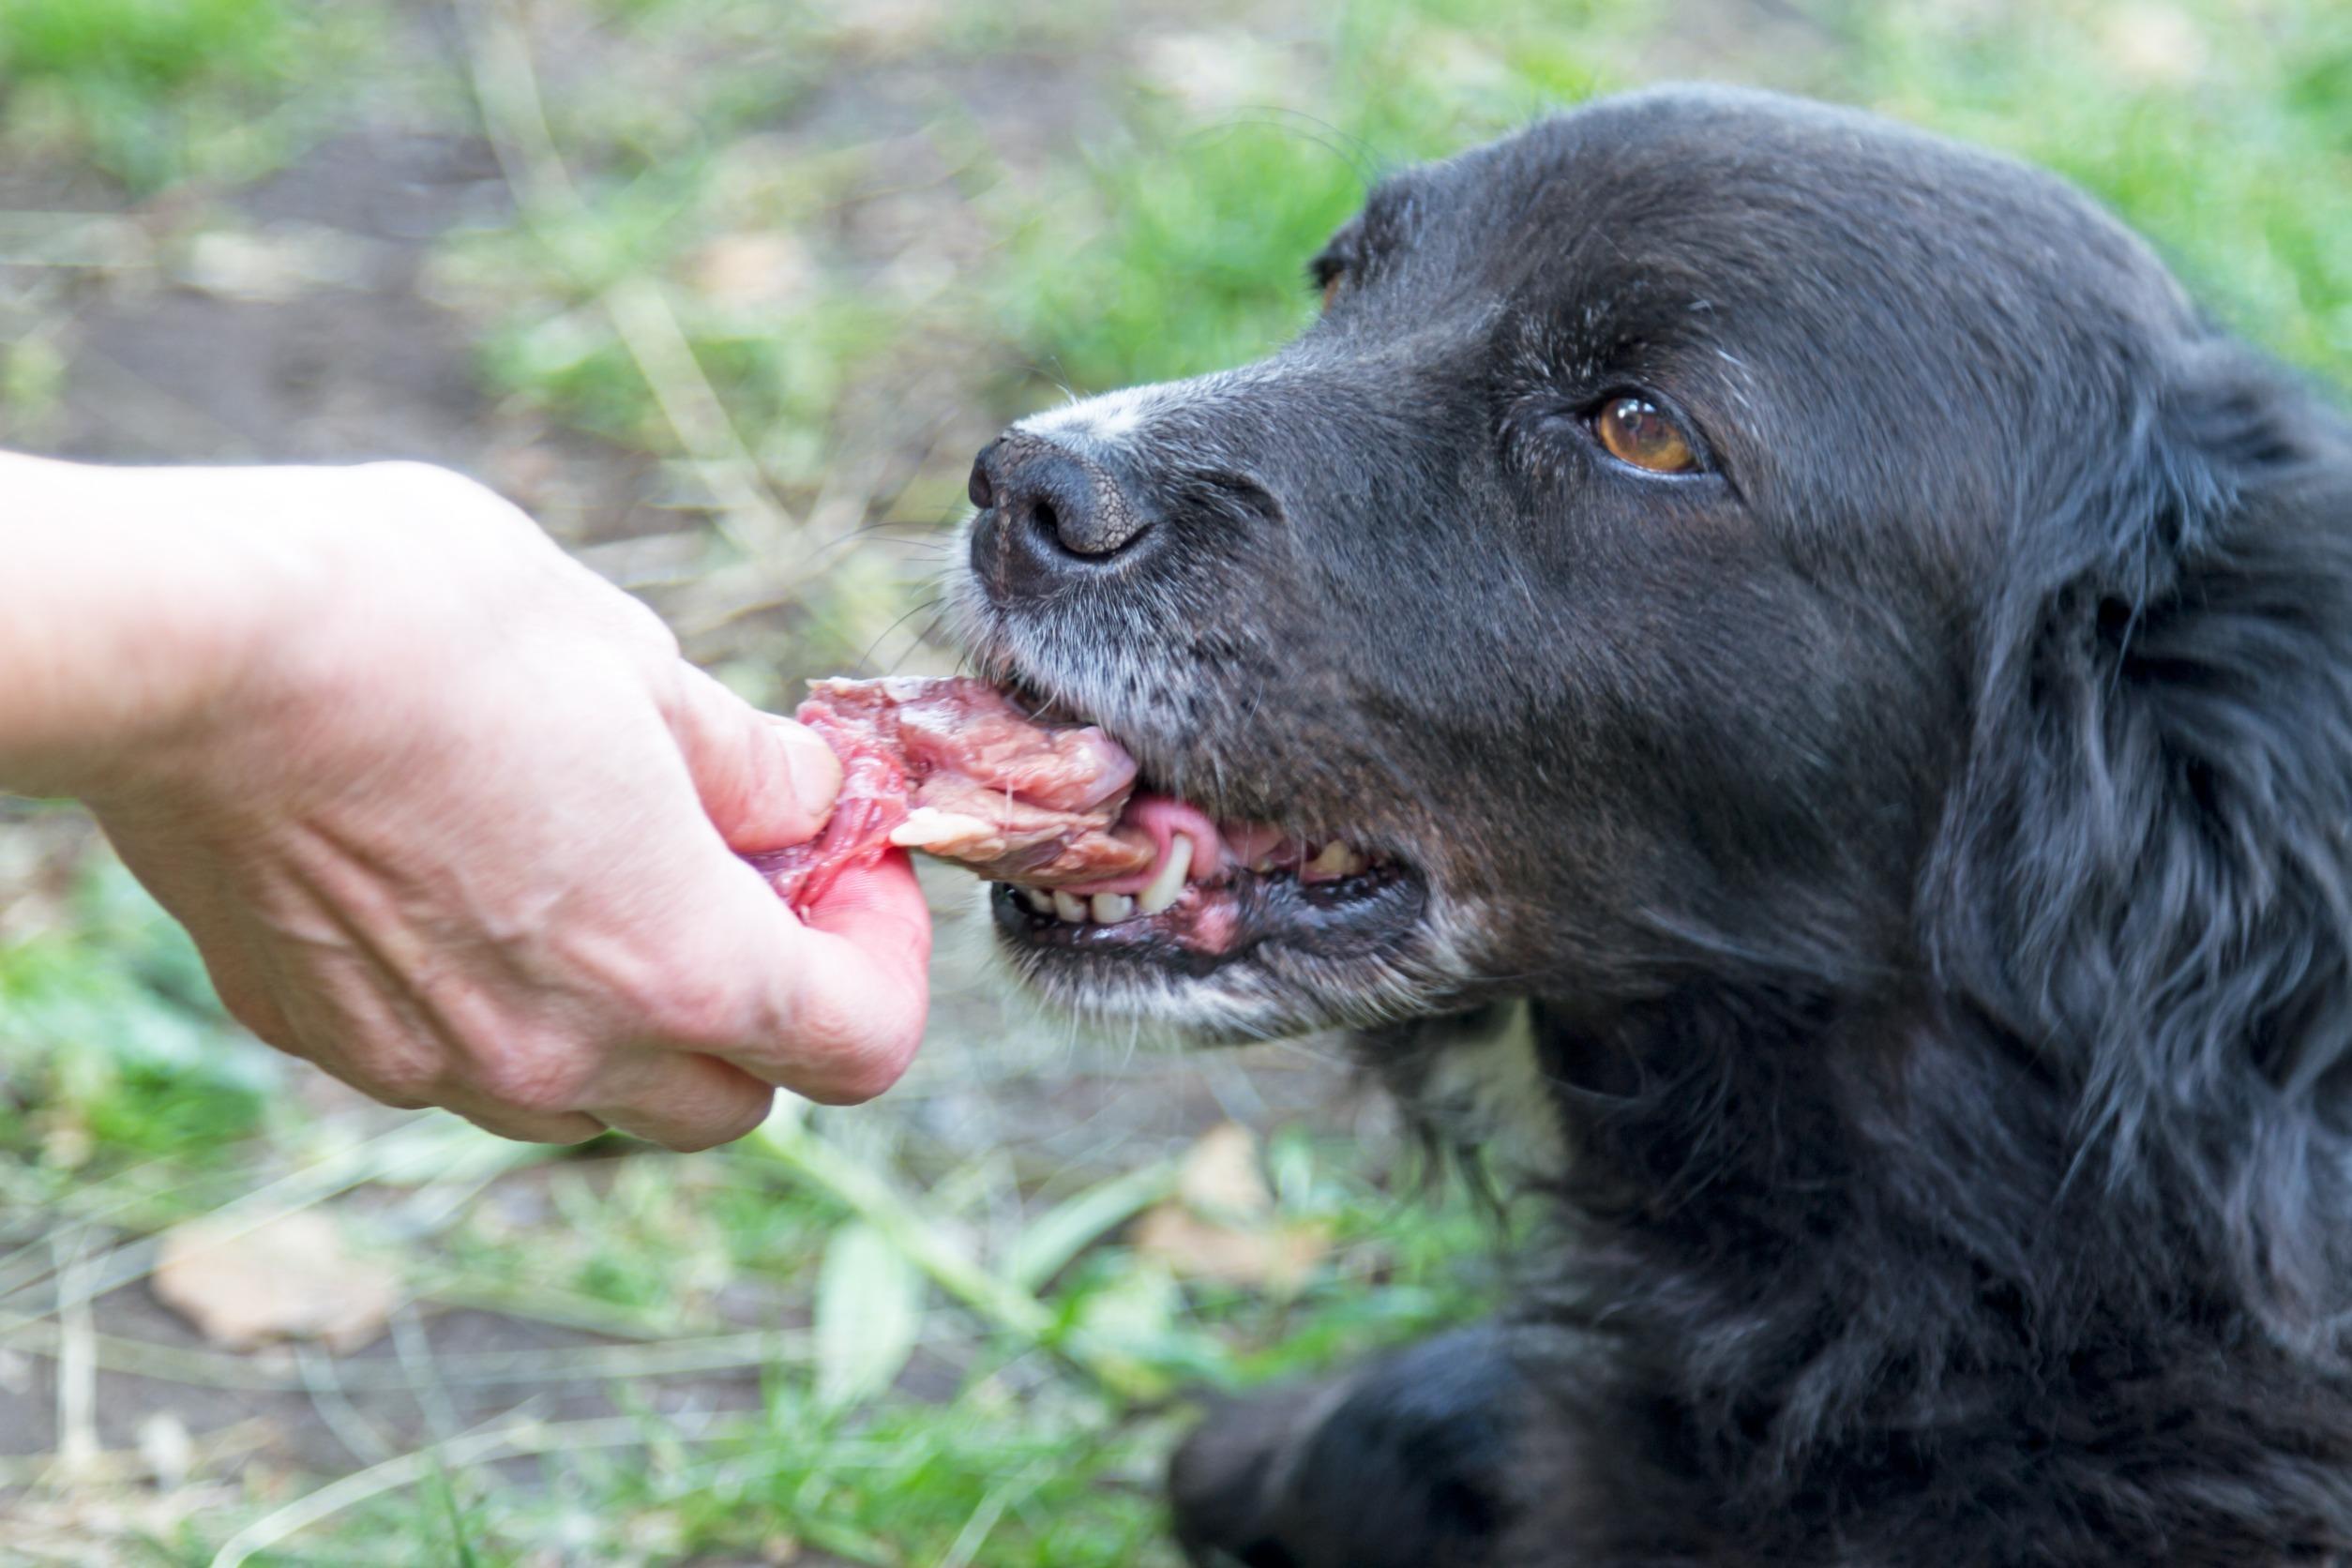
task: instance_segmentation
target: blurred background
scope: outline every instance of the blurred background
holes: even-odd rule
[[[1679,76],[1744,81],[1824,95],[2013,150],[2078,178],[2148,233],[2222,318],[2318,377],[2352,383],[2352,8],[2336,0],[1349,0],[1345,5],[1156,0],[0,0],[0,445],[100,460],[230,462],[404,456],[456,465],[528,506],[583,561],[656,605],[697,657],[752,700],[787,708],[811,673],[947,671],[932,600],[972,453],[1009,419],[1076,393],[1221,366],[1263,352],[1308,316],[1302,264],[1381,169],[1460,146],[1606,88]],[[612,1140],[574,1152],[505,1146],[445,1117],[378,1110],[242,1037],[217,1008],[190,953],[69,808],[0,801],[0,1564],[1167,1564],[1155,1476],[1196,1392],[1306,1372],[1473,1314],[1493,1295],[1508,1215],[1439,1184],[1324,1041],[1183,1058],[1020,1012],[993,987],[947,877],[937,1023],[917,1072],[877,1106],[783,1120],[736,1148],[683,1159]]]

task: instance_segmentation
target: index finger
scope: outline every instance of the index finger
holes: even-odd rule
[[[824,1104],[852,1104],[879,1095],[901,1077],[920,1047],[927,1012],[927,967],[931,943],[930,914],[905,852],[894,850],[878,864],[843,871],[794,932],[788,960],[775,965],[771,1012],[777,1037],[764,1048],[728,1055],[743,1070]]]

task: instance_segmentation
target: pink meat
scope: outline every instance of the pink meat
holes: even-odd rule
[[[894,846],[918,850],[961,864],[989,880],[1043,887],[1134,882],[1148,876],[1165,845],[1153,824],[1121,825],[1137,774],[1133,760],[1097,728],[1036,724],[998,690],[978,680],[907,678],[817,681],[796,716],[826,740],[843,761],[843,786],[832,817],[819,837],[807,844],[749,857],[796,912],[807,912],[845,870],[877,861]]]

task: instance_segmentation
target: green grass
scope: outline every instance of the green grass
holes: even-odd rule
[[[1812,46],[1802,56],[1755,61],[1759,81],[1858,104],[2043,163],[2080,182],[2149,235],[2221,317],[2292,359],[2341,381],[2352,379],[2352,9],[2323,0],[2268,5],[2002,7],[1817,6]],[[1624,8],[1371,3],[1349,8],[1336,27],[1333,87],[1326,96],[1190,118],[1148,97],[1117,141],[1090,150],[1054,199],[1023,215],[996,297],[1005,336],[1053,377],[1082,389],[1197,373],[1246,359],[1302,326],[1312,311],[1301,268],[1378,174],[1417,158],[1443,155],[1632,80],[1621,64],[1629,22]],[[2148,36],[2123,68],[2116,61],[2134,29]]]
[[[2275,5],[2015,9],[1998,32],[1949,12],[1939,22],[1898,21],[1898,9],[1857,8],[1847,30],[1853,63],[1846,93],[1886,112],[2013,152],[2074,178],[2148,235],[2221,319],[2337,383],[2352,381],[2352,10],[2328,0],[2286,0]]]
[[[1118,134],[1090,145],[1047,200],[1001,210],[1010,242],[991,296],[1007,346],[1028,355],[1042,379],[1083,390],[1199,373],[1251,359],[1304,326],[1314,309],[1304,265],[1378,179],[1410,162],[1457,150],[1591,95],[1614,81],[1613,51],[1626,41],[1628,11],[1606,5],[1410,4],[1376,0],[1343,9],[1330,30],[1328,79],[1320,92],[1302,93],[1272,64],[1233,89],[1230,102],[1196,103],[1181,79],[1151,81]]]
[[[1044,1048],[953,992],[918,1080],[875,1108],[819,1115],[800,1157],[760,1140],[696,1158],[560,1156],[511,1150],[436,1122],[305,1104],[302,1074],[238,1036],[213,1003],[184,940],[97,854],[60,912],[0,939],[0,1210],[16,1229],[0,1254],[0,1315],[39,1313],[53,1233],[127,1243],[290,1178],[433,1307],[468,1305],[608,1336],[638,1371],[603,1375],[621,1414],[537,1428],[577,1351],[506,1354],[517,1422],[389,1458],[377,1482],[252,1560],[282,1564],[757,1561],[793,1544],[871,1564],[1169,1564],[1153,1480],[1194,1390],[1299,1376],[1474,1314],[1496,1289],[1491,1231],[1459,1192],[1431,1199],[1327,1122],[1276,1125],[1266,1152],[1279,1225],[1320,1228],[1324,1253],[1296,1289],[1184,1281],[1123,1222],[1155,1192],[1149,1155],[1117,1143],[1068,1167],[941,1138],[925,1116],[984,1081],[1033,1123],[1049,1084],[1091,1075],[1123,1089],[1093,1114],[1113,1130],[1187,1068]],[[1507,129],[1546,108],[1689,63],[1677,29],[1721,28],[1714,12],[1499,0],[1367,0],[1253,29],[1205,14],[1181,49],[1079,5],[946,3],[886,38],[827,8],[729,0],[589,0],[544,9],[550,52],[600,27],[596,69],[550,81],[549,114],[583,204],[532,226],[495,223],[448,235],[430,264],[435,293],[478,321],[483,384],[500,402],[658,460],[678,456],[678,437],[603,299],[617,285],[654,280],[769,484],[795,510],[817,505],[868,445],[918,440],[902,403],[994,424],[1062,394],[1213,369],[1265,352],[1308,317],[1302,264],[1380,171]],[[1867,105],[2058,167],[2143,228],[2224,318],[2319,375],[2352,381],[2352,14],[2329,0],[1904,7],[1820,2],[1806,22],[1697,65]],[[340,43],[372,22],[285,0],[0,0],[0,121],[19,156],[99,171],[139,191],[239,177],[285,155],[324,98],[355,120],[380,90],[471,129],[463,81],[396,92]],[[851,551],[821,588],[786,605],[783,652],[730,651],[755,680],[852,662],[906,606],[908,577],[877,553]],[[202,1514],[154,1529],[111,1526],[90,1560],[196,1564],[360,1461],[324,1449],[293,1470],[257,1465]],[[1000,153],[969,101],[1036,56],[1064,61],[1069,101],[1031,104],[1056,152],[1040,167]],[[706,1420],[651,1413],[680,1347],[760,1375],[758,1409]],[[746,299],[708,286],[715,246],[790,234],[790,285]],[[969,445],[924,457],[870,510],[922,524],[952,509]],[[890,81],[930,113],[926,147],[856,117],[862,76],[911,57],[930,64]],[[857,249],[854,216],[904,197],[907,247],[940,246],[935,266],[897,277]],[[778,138],[829,104],[843,128],[820,146]],[[979,1271],[979,1282],[922,1259],[936,1245]]]
[[[374,20],[367,2],[311,7],[288,0],[0,0],[0,98],[9,143],[18,156],[63,155],[84,162],[143,195],[187,177],[248,178],[285,158],[299,139],[299,104],[353,62]]]
[[[0,1252],[0,1322],[38,1303],[49,1281],[38,1233],[138,1235],[225,1208],[265,1186],[299,1203],[329,1202],[366,1252],[397,1259],[419,1300],[598,1332],[650,1349],[738,1332],[743,1323],[809,1326],[739,1364],[765,1369],[764,1409],[714,1423],[655,1416],[642,1378],[611,1382],[621,1414],[540,1430],[521,1382],[512,1446],[546,1485],[465,1460],[508,1457],[456,1433],[456,1461],[395,1457],[399,1476],[249,1560],[257,1564],[474,1562],[488,1568],[535,1568],[558,1542],[572,1560],[652,1565],[700,1553],[761,1552],[787,1541],[868,1563],[1168,1564],[1155,1476],[1194,1387],[1238,1386],[1327,1365],[1470,1316],[1493,1291],[1491,1225],[1457,1196],[1429,1208],[1370,1176],[1357,1150],[1300,1126],[1279,1132],[1265,1159],[1279,1225],[1318,1228],[1323,1258],[1295,1289],[1181,1284],[1166,1260],[1120,1244],[1119,1226],[1168,1183],[1115,1176],[1089,1190],[1056,1169],[1026,1174],[996,1159],[946,1168],[856,1112],[821,1115],[814,1146],[827,1161],[884,1173],[885,1207],[759,1140],[700,1158],[580,1159],[506,1145],[437,1118],[304,1113],[287,1102],[289,1069],[225,1025],[183,936],[110,863],[97,862],[74,894],[71,919],[0,950],[0,1186],[23,1229]],[[1037,1310],[1033,1323],[976,1312],[898,1254],[874,1268],[871,1222],[942,1237]],[[280,1484],[257,1476],[249,1502],[168,1531],[120,1560],[202,1565],[240,1528],[275,1542]],[[879,1320],[903,1316],[908,1337],[844,1380],[832,1362],[870,1356]],[[1153,1390],[1143,1396],[1088,1369],[1116,1361]],[[912,1361],[933,1392],[917,1400],[891,1391]],[[853,1232],[867,1235],[862,1275],[838,1267]]]
[[[109,1175],[132,1161],[158,1157],[204,1163],[263,1127],[263,1107],[282,1078],[280,1063],[234,1030],[216,1005],[192,945],[116,865],[101,861],[89,867],[71,904],[69,924],[0,949],[0,1015],[8,1027],[0,1056],[0,1151],[83,1180]]]

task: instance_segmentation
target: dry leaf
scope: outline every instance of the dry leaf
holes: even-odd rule
[[[1156,1206],[1138,1221],[1131,1239],[1136,1251],[1163,1261],[1180,1277],[1213,1280],[1289,1294],[1301,1287],[1313,1267],[1328,1251],[1329,1236],[1323,1226],[1313,1222],[1244,1229],[1206,1220],[1176,1201]]]
[[[1179,1174],[1178,1194],[1184,1204],[1201,1216],[1215,1219],[1249,1219],[1272,1213],[1274,1199],[1261,1171],[1255,1137],[1247,1128],[1229,1121],[1208,1131],[1184,1155]]]
[[[716,305],[731,308],[777,308],[807,297],[819,279],[816,263],[801,241],[778,230],[722,234],[701,247],[688,261],[688,277],[697,293]]]
[[[339,1352],[359,1349],[380,1334],[398,1298],[398,1278],[388,1268],[354,1257],[326,1215],[304,1210],[250,1229],[213,1220],[196,1220],[164,1233],[153,1284],[158,1299],[188,1319],[210,1342],[241,1350],[279,1338],[318,1338]]]
[[[1180,1164],[1176,1197],[1151,1209],[1137,1224],[1130,1239],[1138,1253],[1159,1259],[1180,1277],[1209,1279],[1287,1293],[1296,1290],[1329,1246],[1328,1232],[1319,1222],[1283,1222],[1274,1215],[1274,1199],[1262,1172],[1256,1138],[1246,1127],[1229,1122],[1213,1128],[1194,1144]]]

